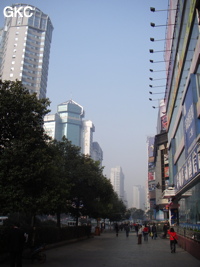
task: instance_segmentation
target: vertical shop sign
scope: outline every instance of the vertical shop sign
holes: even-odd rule
[[[191,146],[195,141],[196,136],[195,117],[193,100],[192,87],[192,83],[190,82],[185,99],[183,107],[184,128],[185,136],[186,154],[187,157],[189,153],[189,149],[191,152]]]

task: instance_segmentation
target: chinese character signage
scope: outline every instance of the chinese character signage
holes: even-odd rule
[[[191,181],[191,180],[195,178],[196,176],[200,171],[200,146],[198,145],[196,145],[191,152],[188,157],[186,161],[175,177],[175,186],[178,191]]]
[[[191,79],[187,92],[184,103],[183,108],[183,120],[184,126],[186,151],[186,152],[188,156],[188,151],[190,150],[193,143],[194,141],[195,143],[196,136],[195,117],[193,100],[192,85],[192,79]]]

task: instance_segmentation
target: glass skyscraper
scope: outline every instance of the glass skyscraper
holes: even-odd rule
[[[64,136],[68,138],[72,143],[72,144],[76,146],[81,147],[81,135],[82,123],[82,119],[84,116],[84,112],[83,107],[78,104],[72,100],[63,103],[59,105],[58,106],[58,114],[61,120],[60,139]]]
[[[80,147],[81,147],[81,142],[82,120],[84,117],[84,108],[72,100],[69,100],[58,105],[57,112],[57,113],[53,115],[49,115],[49,114],[44,117],[44,126],[46,133],[53,139],[57,139],[55,140],[61,141],[64,135],[68,140],[70,140],[71,141],[73,145]]]
[[[56,139],[57,141],[61,141],[64,136],[75,146],[80,147],[80,151],[82,154],[91,156],[92,160],[99,161],[101,167],[102,166],[103,152],[100,146],[97,142],[93,142],[93,135],[95,128],[91,120],[83,120],[85,113],[83,107],[74,101],[73,100],[69,100],[58,105],[57,112],[56,114],[47,114],[44,118],[44,127],[45,131],[52,139]]]
[[[37,98],[45,98],[46,96],[48,73],[50,50],[51,42],[52,38],[53,26],[49,17],[36,7],[29,5],[32,9],[27,9],[26,13],[30,11],[31,17],[24,16],[20,16],[17,12],[16,17],[6,17],[4,27],[1,31],[0,46],[0,75],[2,80],[20,80],[31,93],[37,93]],[[24,9],[28,5],[22,4],[16,4],[11,7],[21,7]]]

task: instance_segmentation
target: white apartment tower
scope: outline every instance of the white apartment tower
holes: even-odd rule
[[[141,198],[140,193],[140,186],[136,186],[138,185],[134,186],[133,187],[133,202],[132,207],[134,208],[141,209],[140,202],[140,196]]]
[[[36,7],[29,5],[32,9],[27,9],[26,13],[28,12],[31,17],[18,15],[11,17],[6,17],[3,32],[1,32],[0,46],[1,50],[0,57],[1,55],[0,64],[0,75],[2,80],[12,80],[10,81],[20,80],[29,91],[31,93],[37,93],[37,98],[45,98],[46,96],[48,73],[50,50],[51,42],[52,38],[53,26],[49,17]],[[28,6],[25,4],[16,4],[11,7],[22,7],[23,9]]]
[[[122,171],[122,168],[119,166],[118,166],[114,168],[111,168],[110,178],[112,186],[113,186],[114,190],[117,194],[120,199],[122,199],[123,202],[124,200],[124,175]]]
[[[82,134],[81,139],[82,143],[81,148],[81,152],[86,155],[92,155],[92,148],[93,136],[93,132],[95,132],[95,128],[94,125],[91,120],[84,120],[86,121],[82,121]]]

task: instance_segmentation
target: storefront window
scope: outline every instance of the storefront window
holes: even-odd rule
[[[179,220],[180,224],[200,224],[200,183],[199,183],[196,185],[191,189],[185,192],[185,197],[187,198],[182,198],[179,203],[180,203],[179,214]]]

